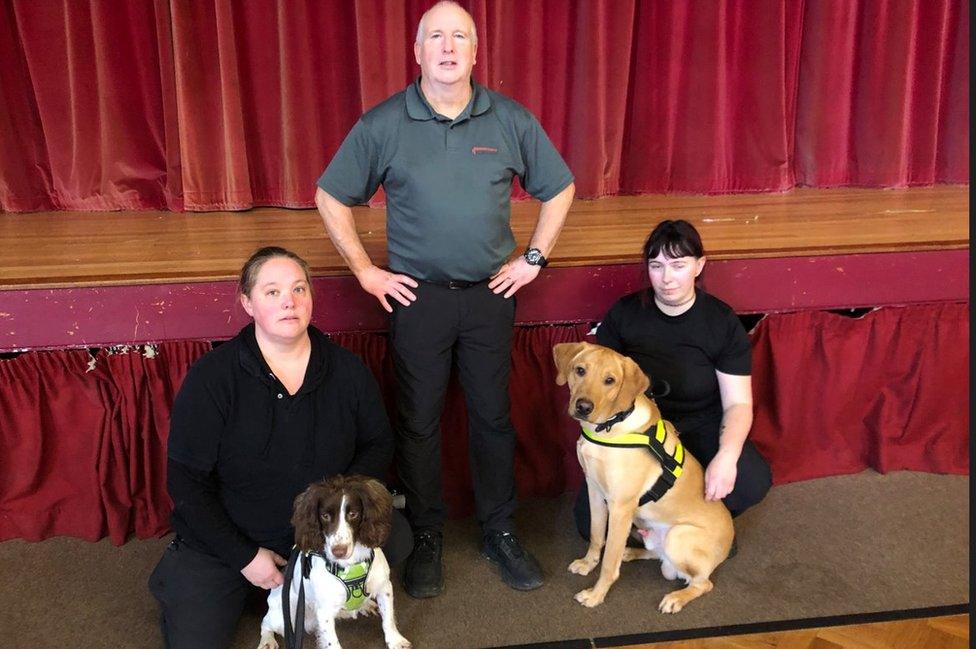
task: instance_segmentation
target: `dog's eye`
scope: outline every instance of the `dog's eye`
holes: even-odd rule
[[[615,378],[611,376],[607,376],[604,380],[605,385],[611,385],[615,383]]]
[[[359,516],[359,512],[357,511],[350,511],[346,513],[349,520],[354,520],[358,518]]]
[[[322,521],[327,523],[331,522],[332,518],[331,514],[327,513],[326,513],[321,516]]]
[[[576,375],[581,377],[585,375],[587,373],[586,372],[585,368],[581,366],[577,366],[576,368],[575,366],[575,371]]]

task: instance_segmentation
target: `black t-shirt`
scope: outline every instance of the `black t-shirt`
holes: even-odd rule
[[[272,373],[257,346],[252,323],[231,340],[205,355],[190,369],[173,404],[168,445],[168,489],[174,502],[173,529],[191,545],[218,556],[237,570],[247,565],[260,545],[287,555],[294,538],[290,523],[294,498],[311,483],[336,474],[364,474],[384,480],[392,458],[394,440],[375,378],[358,357],[330,342],[324,334],[310,326],[311,354],[302,387],[292,396]]]
[[[682,434],[695,434],[706,429],[718,430],[723,412],[715,370],[734,375],[749,375],[751,371],[751,347],[749,338],[737,316],[726,303],[698,289],[695,302],[689,310],[677,316],[666,315],[657,307],[651,291],[642,291],[625,296],[612,307],[596,331],[597,342],[634,359],[652,381],[652,389],[665,380],[670,387],[670,393],[656,399],[664,417],[674,423]]]

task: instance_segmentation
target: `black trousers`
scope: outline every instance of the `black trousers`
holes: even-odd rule
[[[747,439],[744,445],[737,464],[737,477],[732,491],[722,500],[734,518],[763,499],[772,485],[772,476],[770,467],[751,441]],[[685,448],[700,462],[704,470],[718,452],[719,444],[719,436],[717,428],[714,432],[708,431],[703,433],[687,434],[682,433],[680,439]],[[590,515],[587,486],[584,481],[574,505],[574,516],[577,528],[584,539],[589,539],[590,531]]]
[[[228,566],[215,556],[190,547],[177,537],[168,546],[149,579],[149,589],[159,604],[161,615],[160,623],[165,647],[169,649],[219,649],[229,646],[245,606],[253,606],[262,611],[266,611],[267,591],[254,586],[238,571]],[[412,535],[405,517],[394,509],[392,531],[383,549],[391,567],[403,561],[412,550]]]
[[[418,299],[408,307],[396,306],[391,318],[391,343],[398,386],[396,404],[397,470],[405,492],[407,512],[415,531],[442,528],[446,517],[442,482],[440,421],[452,365],[455,357],[468,411],[470,464],[478,519],[484,531],[512,531],[516,503],[514,469],[516,433],[510,421],[509,382],[515,301],[493,293],[484,282],[460,290],[421,282],[415,292]]]

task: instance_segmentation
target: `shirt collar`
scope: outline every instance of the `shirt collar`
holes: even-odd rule
[[[421,77],[417,78],[406,90],[406,105],[408,116],[412,119],[419,121],[425,121],[433,119],[440,121],[451,121],[436,113],[424,96],[420,86]],[[456,123],[461,122],[471,117],[483,114],[491,107],[491,98],[487,91],[472,79],[472,99],[461,113],[452,122]]]

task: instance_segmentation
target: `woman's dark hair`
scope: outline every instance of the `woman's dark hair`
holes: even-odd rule
[[[643,258],[644,264],[655,258],[662,252],[669,258],[674,259],[689,256],[701,259],[705,254],[700,235],[693,225],[684,220],[666,220],[659,223],[652,231],[646,240],[643,247]]]
[[[259,271],[263,264],[273,258],[282,257],[290,259],[300,266],[311,291],[311,285],[309,267],[306,261],[295,253],[283,248],[275,246],[266,246],[255,251],[242,267],[239,280],[239,293],[249,296],[256,282]]]

